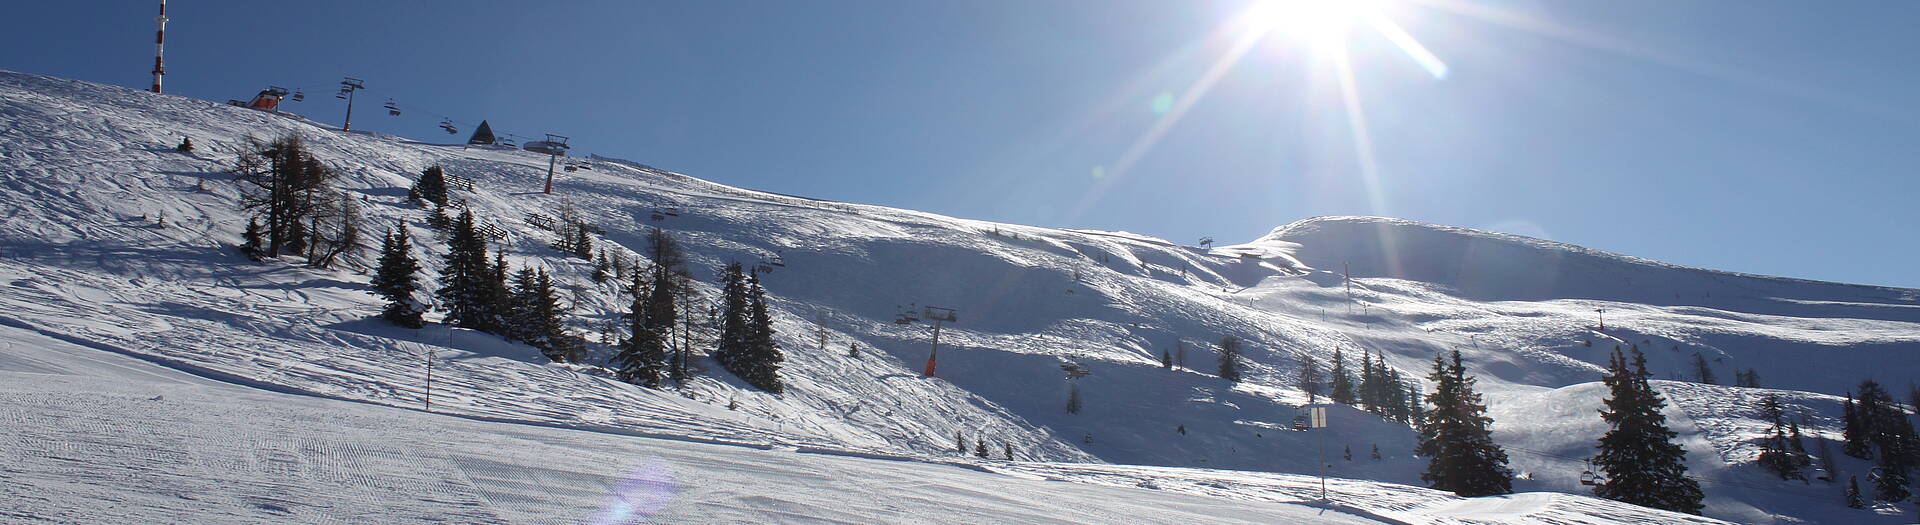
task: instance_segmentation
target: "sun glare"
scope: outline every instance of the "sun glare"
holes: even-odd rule
[[[1316,47],[1324,47],[1341,43],[1353,27],[1366,24],[1383,15],[1385,4],[1378,0],[1262,0],[1249,8],[1243,16],[1243,23],[1249,31],[1273,32],[1300,40]]]

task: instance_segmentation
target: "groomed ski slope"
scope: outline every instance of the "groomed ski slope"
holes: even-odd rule
[[[1781,392],[1815,441],[1838,436],[1836,395],[1867,376],[1895,386],[1920,372],[1907,352],[1920,342],[1920,291],[1751,276],[1686,268],[1527,238],[1381,218],[1335,217],[1302,220],[1246,244],[1203,249],[1133,234],[1029,227],[743,190],[614,159],[593,158],[588,169],[563,173],[552,196],[538,193],[547,158],[527,152],[433,144],[319,126],[301,118],[82,82],[0,71],[0,302],[0,318],[17,325],[125,350],[179,368],[274,388],[408,408],[424,404],[423,363],[434,356],[434,410],[477,417],[677,439],[974,461],[952,453],[955,432],[1013,446],[1019,459],[1311,474],[1317,471],[1313,434],[1289,430],[1305,396],[1292,385],[1303,356],[1328,363],[1334,350],[1378,352],[1407,378],[1422,377],[1437,351],[1461,349],[1492,403],[1497,438],[1514,456],[1518,490],[1585,493],[1577,478],[1599,432],[1599,365],[1613,346],[1639,344],[1661,378],[1677,374],[1696,351],[1713,361],[1723,380],[1748,367]],[[421,168],[438,163],[477,186],[453,195],[503,230],[511,264],[545,266],[561,281],[580,332],[594,335],[626,307],[612,284],[592,284],[589,264],[546,247],[551,235],[526,220],[570,204],[607,231],[599,243],[631,255],[651,226],[666,229],[688,246],[694,275],[708,284],[724,262],[781,263],[766,279],[787,364],[788,395],[776,397],[748,389],[716,367],[679,390],[651,390],[611,381],[592,367],[549,365],[529,348],[463,329],[401,330],[367,319],[378,310],[358,267],[322,272],[287,263],[251,264],[232,250],[246,222],[226,168],[247,135],[269,138],[296,133],[342,174],[341,187],[362,198],[369,225],[408,223],[431,271],[445,247],[423,224],[427,211],[404,202],[405,189]],[[1707,514],[1745,523],[1911,521],[1911,509],[1865,513],[1844,508],[1837,485],[1779,482],[1750,465],[1761,426],[1746,407],[1759,390],[1662,382],[1673,404],[1668,414],[1709,494]],[[1355,460],[1331,460],[1335,477],[1418,484],[1411,430],[1338,406],[1326,441],[1353,447]],[[960,321],[943,327],[939,378],[919,378],[931,330],[925,323],[894,324],[901,310],[926,305],[956,308]],[[1213,344],[1224,334],[1248,340],[1246,381],[1234,385],[1214,376]],[[1086,410],[1068,416],[1063,365],[1070,361],[1093,372],[1079,382]],[[1184,366],[1161,370],[1160,354],[1185,347]],[[187,135],[201,148],[190,156],[171,149]],[[1840,474],[1865,476],[1867,464],[1848,460]],[[1606,308],[1606,331],[1595,329],[1598,308]],[[595,364],[611,350],[596,344]]]
[[[999,462],[985,468],[849,456],[801,449],[717,445],[476,420],[362,403],[270,392],[195,376],[106,350],[89,348],[13,326],[0,326],[0,419],[10,431],[0,445],[6,483],[0,484],[0,523],[457,523],[480,524],[545,523],[1418,523],[1720,523],[1587,498],[1542,493],[1470,501],[1428,489],[1337,479],[1334,505],[1308,503],[1315,483],[1304,477],[1145,467]]]

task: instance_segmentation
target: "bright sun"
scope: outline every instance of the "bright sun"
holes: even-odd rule
[[[1264,32],[1270,31],[1296,38],[1316,47],[1339,43],[1353,26],[1365,24],[1374,18],[1382,15],[1385,8],[1381,0],[1261,0],[1248,9],[1242,16],[1242,22],[1249,31]]]

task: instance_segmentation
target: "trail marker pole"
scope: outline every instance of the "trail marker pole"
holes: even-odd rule
[[[1320,468],[1320,501],[1327,501],[1326,476],[1326,463],[1324,451],[1325,429],[1327,425],[1327,415],[1325,407],[1311,407],[1309,411],[1310,415],[1310,428],[1319,429],[1318,448]]]

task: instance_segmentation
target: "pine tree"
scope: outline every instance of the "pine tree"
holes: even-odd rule
[[[1843,407],[1843,437],[1844,441],[1843,454],[1862,459],[1872,459],[1873,455],[1866,436],[1864,421],[1859,417],[1857,405],[1851,392],[1848,392]]]
[[[1380,413],[1381,406],[1380,393],[1380,380],[1370,352],[1363,351],[1359,384],[1357,390],[1360,406],[1364,410],[1376,414]]]
[[[242,209],[255,211],[257,219],[264,219],[261,232],[266,245],[259,256],[270,258],[286,253],[300,254],[307,253],[308,231],[315,214],[324,211],[343,197],[331,185],[337,173],[310,154],[303,140],[291,135],[266,143],[251,139],[235,164],[236,180],[248,186],[241,199]]]
[[[194,151],[195,147],[190,138],[191,137],[183,137],[181,142],[176,146],[176,150],[183,153],[191,153]]]
[[[1920,466],[1920,440],[1906,416],[1906,411],[1893,400],[1890,394],[1875,381],[1865,380],[1859,386],[1858,402],[1852,414],[1859,438],[1877,450],[1879,459],[1878,476],[1874,478],[1876,499],[1887,501],[1904,501],[1911,496],[1909,476],[1915,466]]]
[[[1408,408],[1410,413],[1408,422],[1415,428],[1421,428],[1425,426],[1426,419],[1425,414],[1426,410],[1421,400],[1422,398],[1418,385],[1413,384],[1409,384],[1407,392],[1409,399]]]
[[[1161,364],[1163,369],[1171,369],[1173,363],[1171,352],[1167,350],[1163,350],[1163,354],[1161,358]]]
[[[1717,384],[1717,379],[1713,371],[1709,362],[1699,353],[1695,352],[1692,357],[1691,365],[1693,369],[1693,373],[1697,382],[1710,385]]]
[[[956,430],[956,442],[957,451],[963,454],[968,451],[967,441],[964,435],[961,431]]]
[[[1069,396],[1066,404],[1065,409],[1068,414],[1078,414],[1082,408],[1082,402],[1080,394],[1077,387],[1077,383],[1069,380]]]
[[[1507,466],[1508,456],[1491,438],[1492,419],[1484,415],[1486,410],[1480,395],[1472,387],[1478,380],[1467,375],[1459,351],[1451,352],[1451,363],[1437,355],[1429,378],[1436,383],[1436,391],[1427,398],[1432,408],[1426,413],[1416,454],[1431,458],[1427,470],[1422,473],[1422,480],[1430,483],[1432,488],[1454,492],[1461,496],[1470,497],[1511,493],[1512,472]]]
[[[261,226],[257,218],[250,218],[248,226],[243,234],[243,244],[239,247],[240,251],[250,259],[256,261],[262,260],[264,253],[264,234]]]
[[[448,204],[448,190],[444,170],[441,166],[435,165],[425,169],[418,180],[410,187],[408,194],[409,200],[424,201],[443,207]]]
[[[1225,336],[1221,341],[1221,347],[1218,373],[1220,377],[1232,382],[1237,382],[1241,379],[1239,358],[1242,351],[1241,342],[1236,336]]]
[[[610,272],[611,266],[609,262],[605,251],[603,249],[598,255],[594,262],[594,269],[591,275],[591,279],[597,284],[604,283],[613,276]]]
[[[1910,483],[1904,470],[1883,466],[1879,468],[1878,476],[1874,478],[1875,486],[1875,499],[1880,501],[1895,502],[1903,502],[1912,496],[1910,488]]]
[[[556,362],[564,362],[570,359],[572,339],[566,334],[551,276],[543,270],[537,271],[524,267],[515,277],[513,322],[511,331],[515,337],[541,351],[544,357]]]
[[[1317,396],[1321,394],[1322,383],[1321,374],[1316,360],[1311,354],[1303,357],[1297,385],[1300,390],[1309,396],[1309,404],[1317,402]]]
[[[488,264],[485,242],[477,231],[471,211],[463,211],[451,227],[452,233],[448,243],[449,249],[440,272],[442,288],[435,291],[447,313],[447,323],[456,326],[486,330],[491,328],[493,268]]]
[[[720,321],[720,333],[717,339],[714,356],[724,368],[739,376],[745,368],[747,354],[749,301],[747,295],[747,278],[740,263],[732,262],[722,270],[722,282]]]
[[[1595,496],[1643,506],[1699,515],[1704,497],[1697,481],[1686,476],[1685,450],[1673,441],[1677,434],[1668,429],[1662,412],[1666,401],[1649,385],[1644,354],[1634,347],[1631,369],[1623,354],[1616,348],[1612,357],[1609,374],[1602,380],[1612,390],[1601,416],[1612,429],[1599,439],[1599,452],[1594,461],[1605,473],[1606,481],[1595,488]]]
[[[784,391],[784,385],[778,373],[785,356],[773,339],[775,331],[772,327],[765,291],[758,279],[750,276],[747,282],[747,293],[748,305],[746,353],[742,369],[735,372],[741,379],[758,388],[776,394]]]
[[[427,217],[427,225],[431,228],[440,231],[446,231],[453,226],[454,220],[448,216],[445,206],[437,204],[433,213]]]
[[[1340,349],[1335,349],[1334,360],[1330,373],[1331,388],[1329,395],[1333,402],[1351,405],[1356,401],[1352,376],[1347,369],[1343,355]]]
[[[1806,481],[1803,469],[1811,464],[1810,458],[1806,457],[1803,450],[1797,453],[1790,448],[1783,411],[1778,395],[1768,394],[1761,399],[1760,410],[1762,418],[1770,422],[1769,435],[1763,439],[1761,446],[1762,451],[1757,461],[1758,464],[1786,480],[1797,479]]]
[[[1858,509],[1864,509],[1867,505],[1857,483],[1857,476],[1850,476],[1848,486],[1845,493],[1846,505],[1851,508]]]
[[[504,251],[495,252],[494,262],[491,266],[491,276],[485,289],[485,315],[487,325],[479,329],[491,333],[510,336],[508,329],[514,309],[514,296],[510,278],[513,271],[506,260]]]
[[[1370,456],[1372,460],[1377,461],[1381,460],[1382,456],[1379,448],[1377,444],[1373,444]]]
[[[1010,461],[1015,460],[1013,448],[1009,442],[1003,442],[1004,459]]]
[[[622,381],[652,387],[659,387],[666,359],[665,348],[665,333],[659,329],[660,323],[650,318],[657,310],[655,294],[642,275],[635,274],[633,287],[635,291],[628,316],[631,336],[622,342],[619,353],[614,356],[613,363],[616,367],[616,378]]]
[[[983,437],[976,442],[974,453],[977,458],[988,458],[988,453],[987,444]]]
[[[379,317],[397,325],[408,328],[419,328],[424,324],[421,317],[425,306],[413,296],[418,289],[416,275],[420,269],[418,261],[412,256],[409,230],[402,224],[385,235],[377,270],[370,284],[374,292],[388,302]]]

